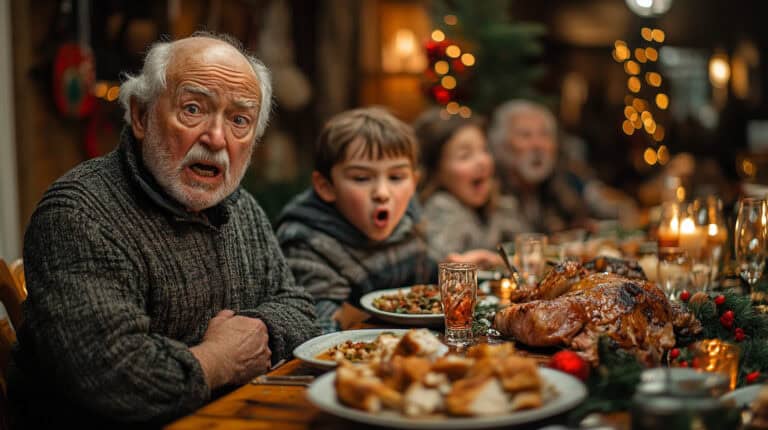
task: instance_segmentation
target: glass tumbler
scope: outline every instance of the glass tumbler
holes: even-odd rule
[[[477,295],[477,266],[469,263],[440,263],[439,268],[439,283],[442,304],[445,320],[445,344],[462,347],[473,343],[472,331],[473,316]]]

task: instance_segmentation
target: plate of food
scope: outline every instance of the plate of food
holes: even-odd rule
[[[768,385],[751,385],[737,389],[722,396],[721,401],[724,405],[736,408],[742,410],[741,419],[745,428],[756,429],[768,429]]]
[[[343,359],[355,362],[366,362],[380,357],[394,346],[408,330],[404,329],[363,329],[359,330],[352,330],[330,333],[310,339],[295,348],[292,355],[305,362],[324,368],[334,368]]]
[[[583,401],[588,393],[584,384],[572,376],[552,369],[538,367],[533,359],[516,355],[512,343],[495,345],[482,344],[469,349],[465,355],[444,355],[436,358],[395,353],[388,361],[365,364],[341,363],[337,369],[318,378],[309,386],[307,393],[308,399],[321,410],[343,418],[370,425],[407,429],[474,429],[517,425],[538,421],[570,410]]]
[[[360,300],[361,306],[367,311],[382,320],[400,325],[430,327],[438,327],[443,324],[444,318],[438,285],[426,284],[407,287],[373,291],[363,296]],[[494,296],[478,297],[478,303],[491,303],[498,302],[498,298]]]
[[[726,404],[740,408],[749,407],[757,398],[761,390],[766,389],[766,397],[765,395],[766,404],[768,404],[768,386],[762,385],[749,385],[724,394],[720,397],[721,401]]]

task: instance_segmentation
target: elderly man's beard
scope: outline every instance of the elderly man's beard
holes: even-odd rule
[[[526,182],[530,184],[538,184],[546,180],[551,174],[555,166],[555,158],[543,151],[535,150],[529,150],[514,158],[514,166],[519,176]]]
[[[249,166],[254,145],[251,145],[247,154],[247,160],[238,171],[231,166],[228,152],[224,149],[217,152],[210,151],[207,147],[199,142],[195,143],[180,162],[174,162],[167,144],[160,140],[154,121],[150,119],[142,148],[142,157],[144,164],[164,191],[174,199],[191,211],[196,212],[215,206],[236,190]],[[182,174],[185,168],[199,162],[214,163],[222,168],[222,173],[224,180],[221,184],[215,185],[194,181],[182,181]]]

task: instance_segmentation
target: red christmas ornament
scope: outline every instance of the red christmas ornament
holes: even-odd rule
[[[699,358],[698,357],[694,357],[691,361],[691,367],[694,368],[699,368],[701,363]]]
[[[437,102],[444,105],[448,103],[451,99],[450,91],[441,86],[437,86],[433,87],[432,91],[434,97]]]
[[[583,381],[587,379],[589,375],[590,368],[587,362],[577,354],[575,352],[567,350],[562,350],[553,355],[549,364],[549,367],[559,370],[572,375]]]
[[[746,383],[751,384],[757,381],[757,380],[760,376],[760,372],[759,371],[755,371],[746,375]]]
[[[721,324],[727,329],[731,329],[733,326],[735,315],[733,311],[731,310],[727,310],[729,311],[724,312],[720,319]]]
[[[680,356],[680,351],[678,348],[674,348],[670,351],[669,355],[670,359],[674,360]]]
[[[688,362],[684,360],[679,363],[679,367],[682,367],[687,368],[689,366]]]
[[[714,301],[717,306],[720,306],[724,304],[726,300],[725,296],[721,295],[719,295],[715,297]]]
[[[740,342],[744,340],[745,338],[745,334],[742,328],[736,328],[734,332],[734,337],[737,342]]]
[[[690,299],[691,295],[691,293],[687,290],[683,290],[680,295],[680,300],[686,302]]]

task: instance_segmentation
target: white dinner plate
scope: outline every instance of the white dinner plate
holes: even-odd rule
[[[540,408],[513,412],[507,414],[481,417],[460,417],[410,418],[392,410],[374,414],[348,407],[339,402],[335,390],[335,370],[319,377],[309,387],[307,393],[309,401],[322,410],[343,418],[367,424],[393,428],[410,429],[476,429],[518,425],[541,420],[572,409],[586,398],[587,392],[585,385],[570,375],[548,368],[538,368],[544,383],[557,390],[557,394]]]
[[[760,390],[764,388],[764,385],[759,384],[757,385],[751,385],[737,389],[727,393],[720,397],[721,401],[729,404],[733,402],[735,407],[740,408],[750,406],[757,396]]]
[[[439,327],[443,325],[444,321],[444,313],[432,314],[409,314],[389,312],[378,309],[373,305],[373,301],[377,298],[383,295],[391,295],[401,291],[406,294],[410,291],[411,287],[398,288],[373,291],[361,297],[360,302],[361,306],[368,312],[374,315],[381,320],[395,324],[413,327]],[[499,299],[494,296],[486,296],[478,300],[479,303],[498,303]]]
[[[333,368],[337,366],[336,362],[332,360],[327,360],[319,359],[316,357],[334,346],[339,345],[349,340],[356,342],[372,342],[382,333],[391,333],[401,338],[409,329],[362,329],[360,330],[350,330],[331,333],[316,337],[309,340],[296,347],[293,351],[293,356],[305,362],[324,368]]]

